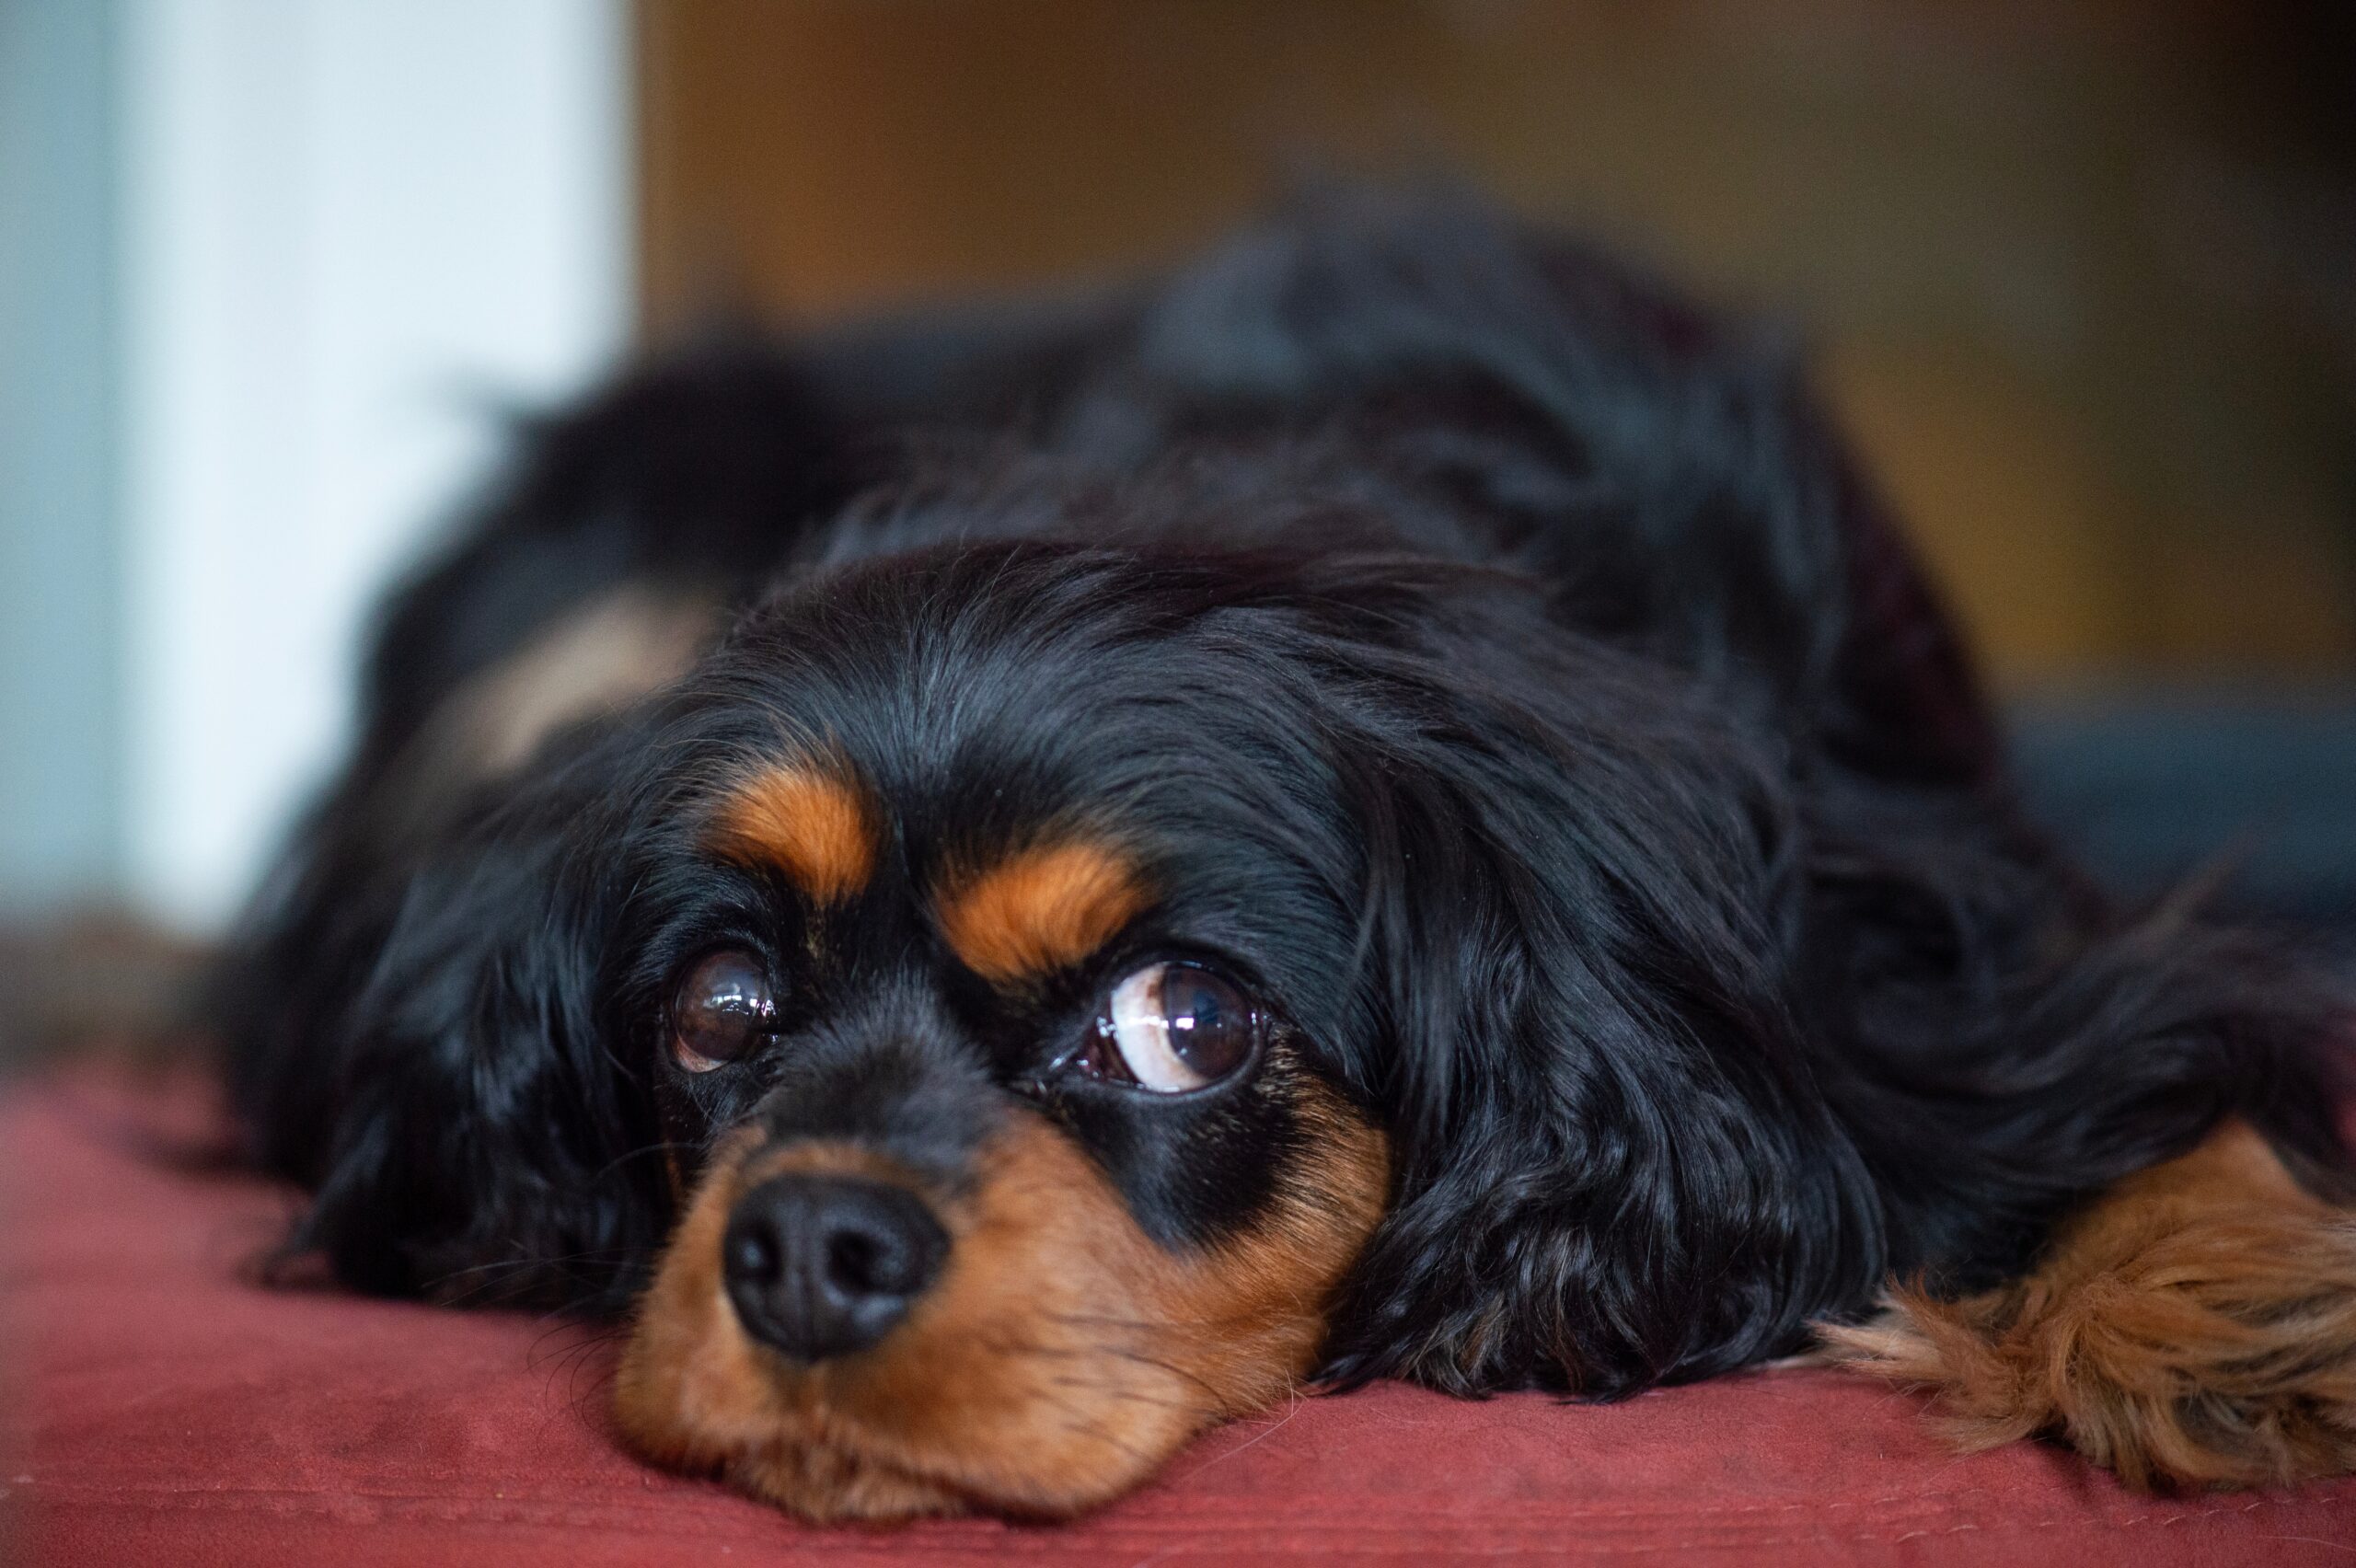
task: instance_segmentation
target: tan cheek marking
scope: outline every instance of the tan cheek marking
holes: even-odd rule
[[[2230,1122],[2193,1152],[2123,1182],[2062,1228],[2032,1274],[1995,1291],[1946,1302],[1915,1289],[1896,1291],[1884,1316],[1868,1324],[1823,1331],[1831,1355],[1863,1371],[1938,1392],[1958,1441],[1975,1449],[2050,1432],[2139,1488],[2281,1484],[2356,1470],[2356,1218],[2300,1189],[2263,1139],[2246,1124]]]
[[[975,876],[954,877],[936,905],[941,930],[958,959],[985,978],[1003,983],[1045,977],[1085,960],[1122,929],[1149,902],[1141,878],[1124,853],[1098,842],[1075,840],[1022,850]]]
[[[618,1368],[615,1409],[623,1427],[650,1457],[684,1470],[705,1470],[718,1465],[733,1445],[763,1438],[783,1417],[734,1320],[721,1282],[721,1240],[731,1209],[743,1189],[739,1168],[752,1138],[745,1134],[715,1152],[699,1188],[670,1239],[655,1280],[640,1305],[630,1344]]]
[[[1063,1516],[1129,1490],[1207,1424],[1281,1399],[1306,1372],[1323,1336],[1329,1299],[1382,1213],[1389,1178],[1387,1141],[1323,1086],[1307,1081],[1299,1095],[1312,1146],[1254,1228],[1203,1251],[1171,1252],[1143,1235],[1104,1174],[1061,1130],[1033,1112],[1016,1112],[982,1154],[970,1192],[938,1206],[956,1240],[945,1274],[883,1346],[812,1371],[798,1371],[747,1346],[729,1313],[715,1328],[716,1242],[735,1190],[699,1201],[667,1256],[624,1362],[617,1406],[624,1431],[651,1458],[689,1469],[723,1470],[738,1484],[810,1518],[894,1517],[981,1505],[1020,1514]]]
[[[1140,1232],[1117,1190],[1070,1137],[1039,1116],[1024,1114],[988,1150],[972,1213],[940,1292],[911,1315],[911,1340],[845,1389],[847,1401],[887,1417],[890,1448],[906,1461],[954,1474],[959,1487],[1001,1508],[1058,1516],[1097,1505],[1137,1485],[1208,1424],[1280,1401],[1306,1373],[1323,1337],[1328,1300],[1380,1217],[1388,1190],[1386,1141],[1320,1086],[1313,1151],[1285,1181],[1270,1212],[1251,1230],[1202,1251],[1172,1252]]]
[[[864,791],[839,772],[817,766],[797,765],[767,768],[733,788],[716,813],[708,844],[716,854],[742,862],[770,865],[783,871],[815,902],[841,903],[865,887],[873,871],[877,829]]]

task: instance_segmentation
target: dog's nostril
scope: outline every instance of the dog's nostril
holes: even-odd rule
[[[754,1337],[791,1356],[812,1361],[866,1348],[895,1326],[931,1280],[948,1249],[948,1238],[922,1199],[895,1185],[845,1177],[788,1175],[767,1182],[741,1197],[722,1241],[723,1276],[739,1320]]]
[[[884,1271],[878,1268],[884,1251],[872,1236],[860,1231],[850,1230],[837,1232],[828,1242],[828,1274],[837,1287],[853,1295],[892,1287],[884,1281]]]

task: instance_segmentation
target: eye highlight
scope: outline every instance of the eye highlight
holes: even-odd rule
[[[1205,966],[1163,961],[1133,971],[1115,986],[1095,1020],[1091,1039],[1072,1061],[1086,1075],[1164,1095],[1204,1089],[1236,1072],[1252,1058],[1265,1027],[1265,1015],[1235,986]]]
[[[745,1057],[776,1029],[776,1001],[765,964],[753,953],[734,949],[714,951],[697,962],[684,975],[674,995],[669,1014],[672,1056],[688,1072],[709,1072]]]

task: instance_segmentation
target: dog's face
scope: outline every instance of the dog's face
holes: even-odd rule
[[[1266,732],[1245,645],[1195,632],[1177,639],[1080,596],[1116,586],[1103,574],[1053,585],[1072,600],[927,627],[922,596],[875,583],[868,615],[845,614],[844,590],[770,610],[703,679],[705,738],[648,793],[662,808],[626,937],[628,1037],[643,1049],[683,1215],[640,1311],[619,1388],[623,1426],[653,1457],[707,1470],[813,1516],[887,1516],[975,1506],[1063,1514],[1126,1490],[1212,1418],[1266,1405],[1311,1369],[1334,1293],[1387,1204],[1387,1141],[1342,1073],[1355,933],[1339,803],[1302,741]]]
[[[1810,1317],[1860,1297],[1882,1272],[1873,1189],[1814,1084],[1788,1003],[1791,886],[1769,752],[1658,664],[1559,632],[1541,594],[1507,576],[1367,557],[1169,553],[1005,542],[940,546],[814,575],[755,613],[679,684],[627,716],[557,739],[409,880],[323,1060],[369,1088],[340,1103],[310,1230],[346,1277],[455,1296],[514,1275],[550,1297],[649,1268],[618,1391],[623,1428],[643,1451],[825,1517],[976,1508],[1064,1515],[1133,1486],[1210,1420],[1265,1404],[1299,1379],[1403,1375],[1465,1393],[1533,1384],[1605,1394],[1744,1364],[1793,1346]]]

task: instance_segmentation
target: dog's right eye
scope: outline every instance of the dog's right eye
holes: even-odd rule
[[[745,1057],[775,1029],[777,1008],[766,967],[756,955],[740,950],[725,950],[707,955],[687,971],[676,992],[670,1012],[672,1054],[680,1066],[691,1072],[708,1072]]]

